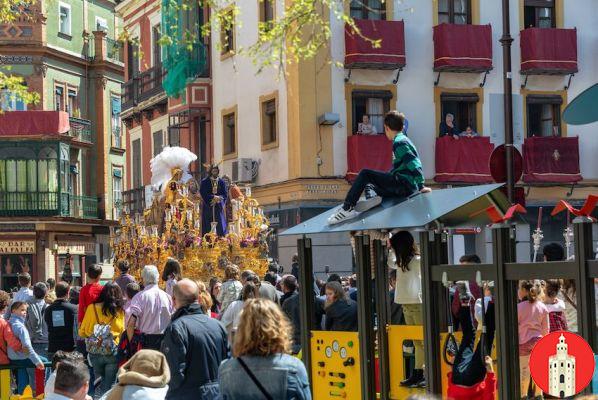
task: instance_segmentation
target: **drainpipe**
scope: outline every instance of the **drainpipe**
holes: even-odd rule
[[[509,0],[502,0],[503,27],[503,34],[500,40],[503,50],[503,77],[504,99],[505,139],[506,161],[507,185],[507,195],[510,203],[513,203],[514,197],[514,185],[515,187],[513,168],[513,115],[512,92],[511,48],[513,40],[510,34],[510,11]]]

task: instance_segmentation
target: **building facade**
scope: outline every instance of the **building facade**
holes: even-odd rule
[[[198,177],[202,172],[202,164],[212,161],[211,116],[211,88],[208,44],[200,38],[199,28],[207,16],[207,12],[196,4],[185,11],[166,10],[166,14],[161,11],[161,1],[125,0],[118,5],[117,11],[123,19],[123,26],[129,33],[132,39],[125,49],[125,83],[123,87],[122,119],[126,126],[124,140],[128,150],[126,155],[127,171],[123,206],[133,214],[140,213],[152,202],[153,190],[150,183],[151,179],[150,160],[166,146],[179,146],[187,148],[198,155],[198,161],[191,166],[191,171]],[[179,23],[189,30],[195,30],[195,41],[192,52],[179,48],[163,48],[159,42],[163,35],[161,26],[168,30]],[[180,84],[183,90],[174,90]]]
[[[502,32],[502,3],[476,0],[445,0],[425,1],[407,0],[383,2],[355,2],[345,7],[366,36],[382,40],[380,49],[371,47],[330,14],[332,38],[314,59],[289,66],[284,77],[272,70],[258,74],[251,61],[228,50],[250,46],[257,38],[259,22],[270,16],[280,16],[285,2],[237,2],[240,12],[230,40],[212,58],[213,82],[214,156],[223,159],[226,173],[254,184],[253,192],[280,231],[342,201],[348,187],[347,180],[362,167],[385,168],[390,162],[383,138],[356,135],[365,114],[380,134],[383,114],[394,108],[404,113],[408,121],[407,133],[418,148],[424,166],[426,184],[437,188],[456,185],[492,182],[488,165],[491,151],[504,142]],[[595,189],[598,178],[592,126],[568,126],[560,116],[567,102],[594,83],[595,60],[592,54],[598,38],[587,10],[594,10],[589,0],[574,3],[566,0],[511,0],[513,115],[515,145],[522,154],[523,174],[518,183],[518,196],[525,199],[530,223],[536,226],[538,207],[544,207],[542,226],[546,241],[563,242],[562,233],[568,218],[552,219],[548,212],[558,199],[581,201]],[[316,244],[322,243],[322,254],[316,253],[316,267],[334,263],[343,270],[351,270],[351,257],[346,238],[328,236],[314,239]],[[453,114],[456,134],[469,128],[481,137],[467,140],[439,138],[447,114]],[[485,258],[484,235],[470,234],[458,240],[460,250],[477,251]],[[278,257],[287,266],[295,247],[294,239],[281,239]],[[252,176],[242,176],[239,166],[251,166]],[[212,48],[216,47],[223,35],[212,35]]]
[[[108,261],[110,257],[108,245],[108,227],[115,216],[114,210],[122,199],[124,164],[124,149],[121,138],[120,119],[120,100],[123,77],[122,47],[116,40],[119,21],[114,12],[115,3],[109,0],[87,1],[62,0],[56,2],[42,1],[22,13],[13,24],[0,25],[0,52],[3,66],[10,66],[9,74],[23,76],[30,90],[40,93],[40,103],[28,106],[6,90],[2,91],[3,126],[0,138],[3,153],[0,162],[2,180],[0,212],[1,271],[0,284],[4,290],[15,286],[17,272],[29,271],[36,280],[60,276],[66,264],[71,267],[76,283],[81,283],[85,264]]]

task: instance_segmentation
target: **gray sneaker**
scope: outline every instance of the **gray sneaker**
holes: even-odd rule
[[[377,195],[376,196],[358,201],[354,209],[359,212],[364,212],[369,210],[380,205],[382,202],[382,197],[381,197]]]

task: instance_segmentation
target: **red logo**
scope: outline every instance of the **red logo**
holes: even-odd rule
[[[590,383],[594,372],[595,364],[594,354],[590,346],[581,336],[570,332],[558,331],[545,336],[534,346],[529,360],[530,372],[534,381],[543,392],[555,397],[562,398],[575,395],[587,387]]]

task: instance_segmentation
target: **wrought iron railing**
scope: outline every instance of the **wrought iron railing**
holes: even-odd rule
[[[160,64],[151,68],[139,74],[139,84],[138,89],[139,93],[138,95],[139,101],[145,100],[162,92],[163,92],[162,82],[165,74]]]
[[[138,101],[138,78],[135,77],[130,79],[122,85],[122,89],[121,102],[123,111],[136,105]]]
[[[106,44],[107,58],[116,61],[120,62],[124,62],[124,49],[123,44],[119,41],[112,39],[106,37]]]
[[[82,196],[75,196],[68,193],[48,192],[0,192],[0,216],[68,216],[80,218],[98,218],[98,202],[97,198]]]
[[[61,193],[62,206],[61,208],[64,215],[79,218],[98,218],[98,199],[93,197],[83,196],[78,196],[67,193]],[[67,207],[63,206],[67,205]]]
[[[91,121],[73,117],[69,117],[70,128],[69,135],[81,142],[92,143],[92,136]]]

